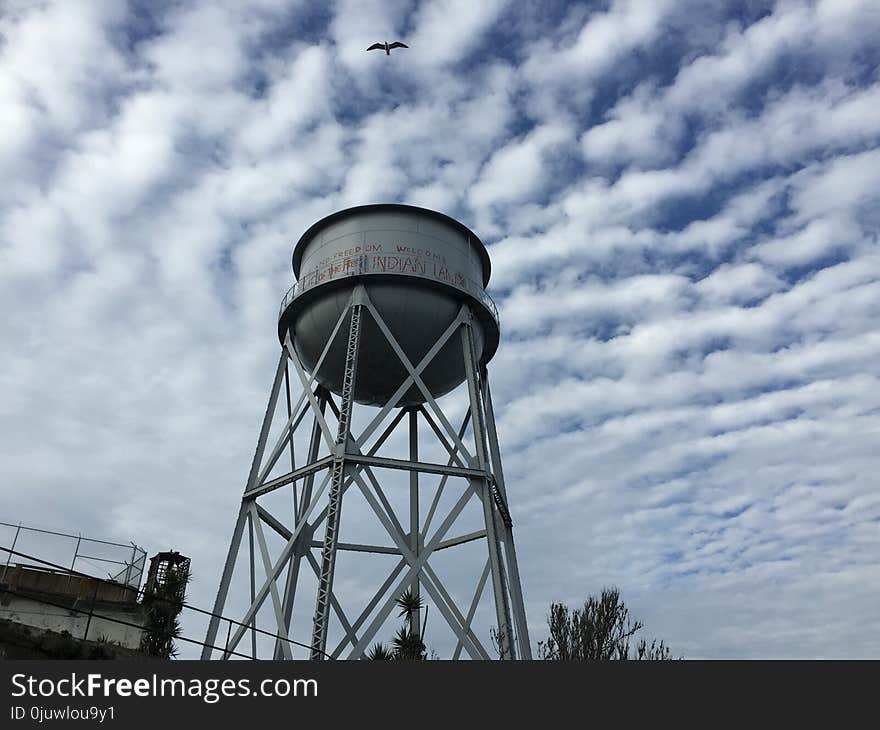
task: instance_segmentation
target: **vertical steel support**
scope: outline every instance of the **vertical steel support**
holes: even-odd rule
[[[220,616],[224,607],[240,546],[248,511],[248,503],[243,499],[230,544],[208,628],[201,656],[203,660],[210,659],[219,624]],[[287,353],[282,348],[268,404],[265,412],[260,434],[245,489],[245,493],[250,489],[257,477],[262,460],[277,401],[284,372],[286,368]]]
[[[417,470],[411,470],[410,475],[410,530],[409,534],[410,548],[413,554],[417,559],[420,552],[421,543],[420,528],[419,483],[419,478]],[[418,451],[418,407],[410,407],[409,412],[409,458],[411,462],[418,462],[419,458]],[[410,617],[410,632],[421,635],[421,609],[412,613]],[[411,584],[410,589],[418,601],[420,597],[420,585],[418,575]]]
[[[496,507],[488,477],[477,480],[483,505],[490,562],[502,659],[515,659],[516,655],[512,639],[512,625],[503,565],[503,560],[496,518]],[[472,314],[470,314],[461,331],[462,347],[470,401],[471,417],[474,434],[477,466],[488,473],[490,469],[486,446],[486,436],[481,395],[477,375],[479,365],[474,347],[472,329]]]
[[[200,659],[206,660],[211,658],[219,624],[221,614],[224,608],[237,556],[239,552],[247,518],[247,502],[242,501],[240,509],[234,528],[217,595],[209,622],[204,645]]]
[[[249,557],[250,597],[251,604],[254,601],[256,592],[255,565],[253,522],[253,517],[249,510],[247,519],[248,529]],[[252,658],[255,659],[257,654],[256,647],[256,615],[251,620],[251,632]]]
[[[302,552],[295,549],[292,559],[284,594],[283,605],[283,613],[285,625],[289,633],[291,620],[302,558]],[[321,430],[317,415],[313,421],[306,464],[314,463],[317,459],[321,443]],[[294,524],[298,523],[307,507],[311,501],[315,474],[310,474],[305,478],[301,498],[299,502],[300,508],[294,516]],[[322,387],[318,393],[318,409],[321,416],[325,413],[327,401],[327,393]],[[274,658],[278,660],[283,658],[283,648],[280,639],[275,644]]]
[[[293,418],[290,387],[289,370],[285,362],[284,376],[284,380],[288,421]],[[288,437],[289,441],[290,463],[291,472],[296,468],[295,457],[295,452],[293,432],[292,426]],[[296,488],[292,489],[292,511],[294,522],[298,513],[297,492]]]
[[[356,290],[350,312],[350,324],[337,433],[333,458],[331,484],[322,552],[322,559],[313,628],[311,659],[320,661],[326,654],[326,646],[341,509],[343,481],[347,475],[346,456],[350,432],[350,421],[356,377],[362,309],[363,285]]]
[[[531,661],[532,655],[525,609],[513,535],[512,524],[507,520],[503,525],[505,548],[509,572],[511,600],[513,604],[514,621],[517,631],[517,642],[520,658]],[[483,392],[490,452],[492,463],[492,471],[502,497],[507,503],[507,496],[490,388],[487,368],[483,367],[482,374]]]
[[[282,603],[282,609],[285,627],[289,633],[290,620],[287,609],[291,588],[295,588],[296,581],[298,577],[298,563],[292,555],[289,567]],[[288,420],[291,424],[293,417],[290,385],[289,368],[285,362],[284,381]],[[292,516],[293,524],[297,523],[299,512],[297,493],[297,485],[293,485],[291,490],[292,500]],[[290,471],[296,470],[293,426],[288,435],[290,458]],[[277,660],[283,658],[283,645],[281,639],[277,639],[273,658]]]

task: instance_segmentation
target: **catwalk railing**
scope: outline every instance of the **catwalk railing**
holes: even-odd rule
[[[420,272],[419,266],[411,267],[404,271],[388,265],[388,259],[399,259],[400,257],[371,254],[360,254],[338,259],[314,268],[300,277],[283,298],[279,313],[279,319],[292,301],[305,292],[321,284],[362,275],[390,274],[410,276],[436,282],[441,279]],[[497,323],[500,323],[497,307],[482,285],[472,279],[456,274],[448,279],[445,283],[468,294],[483,304],[489,311]],[[427,272],[436,263],[432,260],[407,254],[408,259],[415,259]]]

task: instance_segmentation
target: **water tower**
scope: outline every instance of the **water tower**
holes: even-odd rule
[[[290,659],[305,646],[311,658],[363,658],[395,609],[395,600],[408,589],[447,622],[456,643],[453,658],[532,658],[487,372],[499,341],[499,314],[485,290],[491,272],[487,249],[469,228],[439,212],[405,205],[381,204],[348,208],[321,219],[302,235],[292,255],[297,282],[282,301],[278,325],[281,355],[224,568],[202,658],[261,655]],[[345,605],[337,593],[343,577],[336,567],[341,554],[355,554],[360,568],[380,556],[394,566],[359,605]],[[435,569],[438,554],[466,547],[478,550],[476,587],[456,598]],[[384,544],[352,542],[350,532],[369,523],[382,533]],[[485,598],[496,646],[472,624]],[[308,591],[315,611],[297,625],[293,602]],[[229,589],[235,574],[247,573],[250,588],[245,597]],[[361,494],[361,510],[346,523],[342,505]],[[455,528],[470,507],[470,533]],[[266,636],[272,636],[271,653],[266,654]],[[241,643],[250,634],[250,651]]]

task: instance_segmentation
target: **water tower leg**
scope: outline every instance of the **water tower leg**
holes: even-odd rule
[[[326,645],[341,512],[343,481],[352,471],[345,458],[350,436],[350,425],[360,340],[360,325],[363,306],[359,300],[365,293],[362,285],[357,287],[350,310],[349,332],[337,433],[333,458],[331,484],[327,514],[312,639],[312,660],[324,659],[326,652]]]
[[[293,555],[284,592],[283,609],[285,625],[289,631],[298,580],[303,556],[301,551],[296,551]],[[313,420],[306,463],[311,464],[317,460],[321,442],[321,431],[317,416]],[[310,474],[305,478],[301,497],[299,501],[299,509],[294,512],[294,524],[298,523],[302,517],[302,512],[311,501],[315,474]],[[323,415],[326,409],[327,399],[326,391],[322,387],[317,394],[319,412]],[[275,660],[284,658],[280,639],[277,640],[274,655]],[[294,468],[295,464],[290,467]]]
[[[514,620],[517,631],[517,642],[520,652],[520,658],[530,660],[532,656],[525,610],[513,536],[512,525],[504,524],[504,542],[510,577],[510,590],[513,607]],[[499,446],[487,369],[484,367],[482,374],[483,390],[483,398],[485,406],[487,430],[493,473],[503,498],[506,502],[507,497]]]
[[[414,556],[418,557],[420,550],[420,533],[419,518],[420,514],[419,497],[419,472],[413,469],[410,473],[410,548]],[[418,462],[418,408],[410,407],[408,411],[409,415],[409,460],[414,463]],[[412,613],[410,619],[410,632],[421,635],[421,609]],[[412,582],[410,588],[418,604],[420,598],[420,584],[418,578]]]
[[[248,512],[247,503],[243,500],[233,533],[209,624],[201,657],[203,659],[210,659],[212,654],[221,615],[223,611],[241,541]],[[244,493],[252,487],[257,478],[262,461],[286,366],[286,353],[282,350],[269,399],[262,424],[261,430]]]
[[[506,578],[499,534],[499,520],[496,511],[498,496],[492,488],[487,478],[478,479],[483,504],[486,534],[488,546],[498,626],[499,647],[502,659],[516,659],[513,637],[513,625],[511,620]],[[476,356],[470,320],[461,329],[462,342],[469,395],[477,462],[478,467],[489,474],[491,466],[487,455],[485,422],[480,389],[477,377],[479,364]]]
[[[202,660],[211,659],[221,616],[224,609],[236,558],[238,556],[245,525],[247,521],[247,511],[246,504],[242,503],[235,525],[216,598],[210,619],[201,655]]]

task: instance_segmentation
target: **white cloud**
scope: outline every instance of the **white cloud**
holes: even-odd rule
[[[608,121],[593,126],[586,130],[581,139],[584,155],[591,162],[620,164],[634,162],[640,166],[651,167],[672,161],[676,156],[676,144],[682,132],[682,120],[657,103],[656,89],[642,84],[633,94],[620,102],[611,110]]]
[[[346,205],[389,200],[428,205],[460,218],[491,244],[492,291],[502,312],[502,345],[490,368],[533,639],[541,638],[550,600],[576,602],[614,582],[648,628],[687,656],[877,656],[877,552],[880,503],[876,497],[880,273],[877,251],[878,83],[871,65],[880,19],[872,2],[779,3],[756,21],[727,18],[725,4],[624,2],[541,11],[511,3],[340,2],[325,11],[269,0],[156,7],[149,36],[119,2],[16,3],[0,20],[0,297],[4,366],[0,371],[0,455],[7,479],[0,496],[3,518],[189,552],[195,560],[194,604],[210,604],[277,356],[277,304],[291,283],[291,244],[316,219]],[[374,41],[400,38],[412,46],[390,57],[364,51]],[[343,589],[361,596],[366,579],[348,577]],[[860,625],[828,620],[842,608]],[[453,590],[469,590],[453,564]]]
[[[552,125],[548,124],[537,127],[522,139],[513,141],[495,152],[487,163],[471,192],[471,204],[477,209],[499,204],[521,202],[540,192],[548,182],[549,169],[546,156],[556,146],[561,145],[570,139],[570,130],[560,124]]]
[[[756,300],[785,288],[785,284],[771,272],[754,263],[747,263],[738,265],[723,265],[719,267],[708,276],[698,282],[695,288],[711,301],[745,303]]]
[[[500,14],[505,13],[508,0],[492,0],[476,3],[465,0],[440,0],[436,2],[422,5],[416,12],[415,29],[409,44],[415,51],[412,58],[416,63],[440,66],[465,57],[485,32],[489,30]]]

